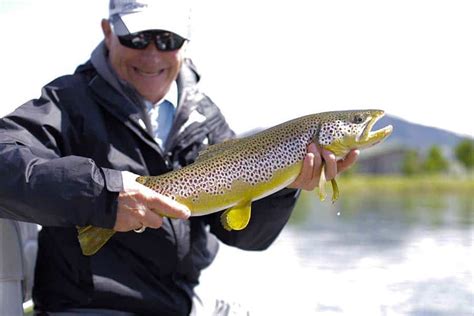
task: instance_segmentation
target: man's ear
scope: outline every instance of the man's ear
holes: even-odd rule
[[[104,36],[105,43],[108,49],[109,47],[110,49],[110,43],[112,35],[113,37],[111,26],[108,19],[102,19],[101,24],[102,29]]]

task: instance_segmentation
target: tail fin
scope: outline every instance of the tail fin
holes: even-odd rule
[[[90,256],[96,253],[99,249],[103,247],[108,240],[112,237],[115,232],[114,230],[110,229],[91,226],[87,226],[85,227],[78,227],[78,237],[82,252],[85,255]]]

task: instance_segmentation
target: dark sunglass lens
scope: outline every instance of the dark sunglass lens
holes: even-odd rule
[[[132,34],[123,36],[119,36],[119,40],[121,44],[129,48],[136,49],[142,49],[146,48],[149,43],[149,42],[147,38],[144,34],[137,33],[139,34]]]
[[[161,32],[157,34],[156,33],[156,37],[155,41],[157,49],[163,51],[171,51],[176,50],[181,48],[185,41],[186,40],[178,35],[168,32]]]
[[[149,43],[147,39],[145,37],[139,36],[135,36],[131,41],[134,47],[138,48],[139,49],[145,48]]]
[[[179,49],[184,45],[185,39],[176,34],[168,32],[158,31],[147,31],[143,32],[137,33],[121,36],[119,36],[119,40],[122,45],[134,49],[145,49],[154,37],[156,48],[161,51],[171,51]]]

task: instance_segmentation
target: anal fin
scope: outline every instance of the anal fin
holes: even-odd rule
[[[321,168],[321,170],[318,187],[318,194],[320,201],[324,201],[327,195],[326,193],[325,186],[326,182],[325,171],[325,165],[323,164]]]
[[[232,207],[224,212],[221,216],[221,222],[224,228],[229,231],[234,230],[241,230],[245,228],[248,224],[250,220],[251,214],[251,201],[245,203],[236,205],[237,206]]]

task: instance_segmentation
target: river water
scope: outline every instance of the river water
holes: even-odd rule
[[[198,290],[204,296],[238,302],[252,311],[252,315],[469,315],[474,315],[474,283],[473,279],[474,261],[474,197],[450,195],[397,195],[343,196],[334,206],[329,202],[320,203],[314,195],[305,192],[299,202],[290,222],[274,244],[265,252],[246,252],[222,246],[214,264],[202,273],[202,284]]]

